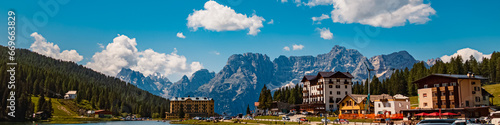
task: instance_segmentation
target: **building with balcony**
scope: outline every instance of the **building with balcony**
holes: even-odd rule
[[[400,94],[397,94],[393,96],[388,98],[383,98],[375,100],[374,99],[374,104],[375,114],[394,114],[401,113],[401,110],[406,110],[411,109],[411,105],[410,102],[409,97],[404,96]]]
[[[197,116],[202,117],[206,117],[213,116],[214,114],[214,101],[212,98],[204,97],[175,97],[170,99],[170,108],[169,112],[166,112],[166,119],[179,119],[180,109],[183,109],[184,114],[185,114],[184,118],[189,118]]]
[[[391,98],[393,97],[387,94],[375,95],[370,95],[369,107],[368,105],[367,107],[367,95],[355,94],[349,94],[347,95],[337,103],[339,106],[339,113],[342,114],[366,114],[368,110],[370,114],[374,112],[374,102],[377,100],[382,100]]]
[[[470,74],[465,75],[451,74],[433,74],[420,79],[413,82],[413,83],[417,84],[418,88],[419,108],[422,109],[462,108],[469,107],[473,107],[488,106],[490,102],[492,96],[481,87],[481,80],[485,80],[486,78],[469,73]]]
[[[303,90],[303,104],[300,105],[300,110],[315,113],[329,111],[333,111],[338,110],[337,102],[338,102],[347,95],[352,94],[352,80],[353,76],[348,72],[335,72],[320,72],[316,75],[305,75],[301,81],[304,85]]]

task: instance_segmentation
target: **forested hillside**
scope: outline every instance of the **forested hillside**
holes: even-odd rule
[[[79,103],[85,100],[89,101],[92,105],[91,109],[104,109],[109,110],[117,115],[121,113],[128,113],[139,114],[144,117],[150,117],[154,114],[164,117],[164,113],[168,110],[169,101],[158,96],[153,95],[130,84],[128,84],[116,78],[99,73],[76,63],[57,60],[35,53],[25,49],[16,49],[16,56],[16,86],[14,90],[16,99],[15,104],[15,119],[6,115],[10,110],[5,108],[11,103],[6,101],[10,96],[11,90],[7,87],[10,76],[8,71],[7,58],[8,60],[7,47],[0,46],[0,76],[0,92],[1,96],[0,105],[0,120],[21,121],[30,120],[31,113],[35,112],[33,103],[30,96],[42,96],[53,98],[62,98],[68,90],[78,90],[76,102]]]
[[[500,83],[500,52],[493,52],[490,58],[483,58],[481,62],[477,61],[472,55],[469,59],[464,59],[460,56],[452,57],[450,62],[444,62],[439,60],[432,66],[430,68],[426,67],[424,62],[415,63],[412,69],[397,70],[392,74],[390,78],[381,80],[374,76],[371,81],[370,88],[371,86],[371,94],[380,94],[385,93],[393,95],[396,94],[401,94],[409,96],[417,96],[417,89],[416,84],[412,84],[413,81],[417,80],[426,76],[434,73],[445,74],[466,74],[469,72],[488,78],[489,79],[482,84],[491,84]],[[367,88],[365,80],[365,84],[354,84],[353,89],[353,94],[367,94]]]

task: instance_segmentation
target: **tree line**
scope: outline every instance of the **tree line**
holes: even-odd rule
[[[259,98],[259,106],[256,108],[263,109],[270,109],[273,102],[274,101],[278,102],[282,102],[292,104],[302,104],[302,91],[303,87],[299,85],[295,85],[294,87],[284,87],[277,89],[279,90],[274,91],[274,94],[271,94],[271,90],[269,90],[264,84],[264,86],[261,91]],[[249,109],[248,107],[247,110]]]
[[[8,48],[0,45],[0,52],[5,54],[0,54],[0,87],[0,92],[2,99],[0,102],[0,121],[23,121],[32,120],[32,115],[34,111],[34,105],[30,97],[41,97],[39,101],[46,97],[51,98],[62,98],[68,90],[77,90],[77,97],[75,101],[77,104],[88,103],[90,107],[79,107],[88,110],[102,109],[111,111],[116,115],[123,113],[127,113],[138,114],[144,117],[150,117],[154,114],[158,117],[165,117],[165,112],[169,110],[169,102],[168,100],[140,89],[133,85],[124,82],[117,78],[100,73],[73,62],[69,62],[58,60],[35,53],[25,49],[16,49],[16,60],[17,64],[15,77],[16,77],[15,99],[16,97],[15,106],[16,112],[14,117],[7,116],[9,110],[5,108],[10,104],[6,99],[10,97],[10,90],[7,86],[10,77],[6,63],[9,62],[7,53]],[[50,102],[43,102],[37,109],[42,111],[46,110],[50,112],[52,110]],[[48,101],[57,101],[53,100]]]
[[[500,83],[500,52],[493,52],[490,58],[482,58],[482,61],[477,61],[475,57],[471,56],[465,60],[460,56],[452,57],[449,62],[444,62],[438,59],[435,64],[431,66],[427,66],[426,63],[422,62],[415,63],[411,69],[407,69],[409,68],[395,70],[389,78],[381,80],[375,76],[372,77],[370,85],[371,90],[371,94],[377,95],[378,94],[389,94],[391,95],[400,94],[408,96],[415,96],[418,94],[417,89],[417,85],[412,83],[412,82],[422,78],[431,74],[462,74],[473,73],[487,78],[489,79],[482,84],[493,84]],[[367,90],[368,88],[367,83],[368,79],[362,84],[358,82],[353,85],[352,94],[367,94]]]

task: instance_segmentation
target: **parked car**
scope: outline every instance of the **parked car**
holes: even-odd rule
[[[247,116],[244,118],[249,119],[254,119],[250,116]]]
[[[193,120],[203,120],[203,118],[201,117],[195,116],[197,117],[193,117]]]
[[[449,125],[453,124],[456,120],[457,119],[433,119],[429,120],[424,120],[420,121],[417,125]]]
[[[225,120],[231,120],[232,118],[228,116],[226,116],[222,119]]]
[[[332,122],[328,119],[324,118],[320,120],[322,121],[320,122],[324,123],[328,123]]]
[[[282,120],[290,120],[290,119],[287,115],[286,117],[282,117]]]
[[[288,114],[285,115],[287,116],[294,116],[296,114],[292,113],[288,113]]]
[[[307,122],[309,120],[303,117],[300,118],[297,118],[297,121]]]
[[[304,115],[309,115],[311,113],[307,112],[305,112],[305,111],[301,113]]]
[[[385,119],[382,118],[378,118],[374,120],[374,123],[386,123]]]

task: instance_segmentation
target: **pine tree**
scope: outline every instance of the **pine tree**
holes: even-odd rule
[[[44,109],[45,102],[45,98],[44,94],[40,94],[39,100],[38,101],[37,112],[45,110]]]
[[[248,115],[251,114],[251,111],[249,107],[249,104],[247,104],[246,114]]]

